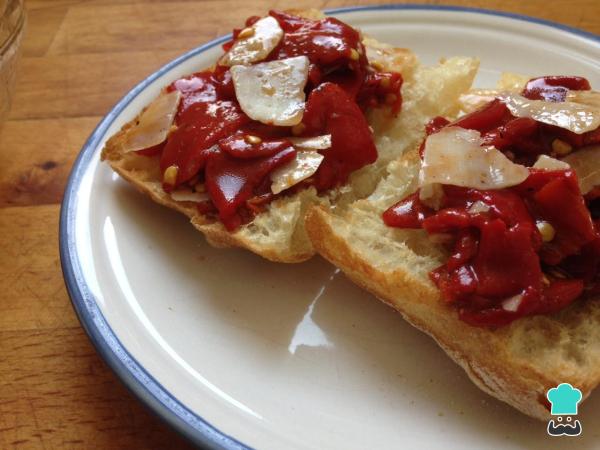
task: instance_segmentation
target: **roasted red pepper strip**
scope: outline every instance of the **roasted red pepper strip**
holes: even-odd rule
[[[324,158],[315,176],[314,185],[320,191],[330,188],[345,182],[351,172],[377,160],[377,153],[368,124],[362,112],[356,103],[338,85],[331,83],[323,83],[310,94],[303,119],[307,135],[331,134],[332,147],[323,152]]]
[[[450,126],[462,127],[462,128],[475,130],[483,133],[494,128],[505,121],[506,119],[511,118],[510,112],[503,102],[497,99],[495,99],[478,110],[466,115],[447,125]]]
[[[419,199],[419,191],[407,197],[403,200],[397,203],[385,211],[382,216],[385,224],[391,227],[416,229],[421,228],[423,222],[425,218],[432,215],[435,211],[424,204]]]
[[[268,14],[276,19],[285,33],[281,43],[269,57],[274,60],[304,55],[308,57],[311,63],[315,64],[322,68],[330,69],[340,66],[350,66],[354,68],[366,67],[367,61],[363,45],[358,31],[337,19],[332,17],[316,20],[308,20],[279,11],[272,10]]]
[[[381,104],[390,106],[394,116],[400,112],[402,101],[400,91],[403,81],[402,76],[397,73],[386,73],[374,72],[367,74],[360,90],[357,95],[357,103],[364,109],[371,107],[376,107]]]
[[[534,100],[543,100],[551,102],[560,102],[565,101],[568,90],[590,90],[591,86],[586,78],[575,76],[545,76],[543,77],[535,78],[528,81],[522,93],[524,97]]]
[[[241,132],[219,141],[219,145],[220,149],[234,158],[245,159],[250,159],[269,156],[279,152],[284,149],[292,146],[291,142],[284,139],[267,141],[255,135],[248,134]]]
[[[501,150],[508,148],[516,143],[535,135],[538,131],[539,123],[530,118],[514,118],[504,124],[490,130],[483,135],[483,145],[491,145]]]
[[[572,170],[562,171],[549,171],[530,169],[531,175],[527,180],[513,189],[524,198],[535,217],[552,224],[556,234],[552,241],[544,245],[540,252],[540,257],[542,261],[550,265],[557,265],[566,257],[578,253],[581,248],[595,239],[596,235],[591,217],[580,191],[576,175]]]
[[[263,181],[273,169],[294,159],[297,151],[292,147],[287,147],[272,156],[252,159],[242,159],[234,158],[223,152],[217,153],[209,158],[206,168],[206,187],[219,212],[219,217],[227,229],[231,231],[238,227],[242,222],[241,217],[236,214],[240,206],[254,195],[254,189],[263,182]]]
[[[311,63],[309,75],[310,90],[325,82],[331,82],[340,86],[352,99],[356,98],[359,104],[364,107],[390,106],[393,114],[398,114],[401,107],[401,94],[400,90],[403,80],[399,73],[386,72],[382,73],[367,69],[368,61],[365,48],[358,31],[337,19],[329,17],[318,20],[308,20],[279,11],[270,11],[270,15],[277,19],[285,33],[282,42],[268,57],[273,60],[303,55],[308,57]]]
[[[207,71],[197,73],[177,80],[167,87],[167,92],[180,91],[182,95],[182,99],[178,109],[177,119],[176,122],[180,120],[181,116],[188,108],[191,105],[198,102],[213,102],[218,99],[217,84],[212,72]]]

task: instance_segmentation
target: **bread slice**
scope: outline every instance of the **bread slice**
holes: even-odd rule
[[[151,158],[133,153],[122,153],[120,149],[126,131],[137,118],[127,124],[107,142],[100,157],[107,161],[115,171],[154,201],[184,214],[190,218],[192,225],[204,234],[210,244],[219,247],[242,247],[272,261],[292,263],[309,259],[315,252],[304,227],[304,217],[309,206],[319,204],[328,207],[361,198],[371,193],[387,164],[399,154],[400,149],[414,144],[420,137],[420,131],[425,120],[433,115],[453,113],[446,103],[435,103],[441,87],[456,96],[466,91],[470,86],[478,65],[476,60],[469,58],[455,58],[442,62],[436,67],[428,68],[421,66],[412,52],[380,43],[369,37],[363,37],[370,60],[379,62],[384,69],[401,72],[405,81],[402,90],[404,100],[401,114],[411,126],[399,129],[386,110],[373,111],[369,116],[369,121],[374,129],[380,157],[376,162],[353,173],[347,185],[320,196],[312,187],[294,195],[281,197],[269,204],[265,212],[257,215],[253,221],[232,232],[227,231],[220,222],[198,213],[193,203],[175,201],[162,190],[158,157]],[[292,10],[291,13],[315,19],[323,16],[318,10]],[[435,78],[443,78],[443,83]],[[425,78],[427,83],[421,84]]]
[[[397,311],[411,324],[433,337],[452,359],[464,368],[470,378],[479,388],[530,416],[540,419],[549,418],[549,404],[546,399],[546,390],[566,381],[580,389],[585,399],[600,380],[600,301],[580,300],[556,315],[525,317],[497,330],[473,327],[458,319],[457,310],[442,301],[438,291],[428,277],[428,272],[446,262],[447,255],[427,238],[425,231],[390,228],[384,225],[381,215],[387,208],[416,190],[420,160],[416,148],[387,167],[385,177],[371,195],[344,208],[331,211],[321,207],[312,207],[307,217],[306,228],[316,250],[333,264],[341,268],[348,277]]]

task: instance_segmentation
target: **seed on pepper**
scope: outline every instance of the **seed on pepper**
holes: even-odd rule
[[[549,222],[545,221],[539,221],[535,224],[542,237],[543,242],[549,242],[553,240],[556,234],[556,232],[554,228]]]
[[[570,144],[560,139],[554,139],[552,142],[552,148],[555,154],[559,156],[565,156],[572,152],[573,148]]]
[[[163,175],[163,183],[171,186],[175,186],[179,169],[178,166],[172,165],[168,167],[167,168]]]
[[[253,135],[245,135],[244,139],[248,144],[255,145],[262,143],[262,139],[260,137]]]
[[[245,28],[242,30],[240,32],[237,37],[237,39],[245,39],[254,36],[255,32],[254,28],[248,27],[250,28]]]

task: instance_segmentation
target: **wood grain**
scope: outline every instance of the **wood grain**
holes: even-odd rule
[[[100,119],[100,116],[92,117],[9,120],[0,134],[0,149],[18,149],[18,151],[0,151],[0,207],[7,206],[53,204],[58,204],[61,200],[65,184],[73,161],[77,155],[77,150]]]
[[[69,302],[61,275],[57,244],[59,204],[70,167],[81,146],[98,121],[121,96],[140,80],[177,55],[230,30],[248,16],[274,8],[334,7],[378,2],[359,0],[258,0],[252,1],[236,0],[172,1],[164,0],[28,0],[28,26],[12,111],[0,134],[0,448],[89,449],[190,448],[189,444],[149,413],[122,385],[96,354],[80,326]],[[427,2],[489,8],[531,15],[600,33],[600,3],[596,0],[454,0]]]

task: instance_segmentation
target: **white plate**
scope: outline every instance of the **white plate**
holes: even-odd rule
[[[183,217],[148,201],[97,160],[104,140],[129,120],[169,81],[211,64],[220,52],[222,39],[188,53],[142,82],[111,111],[88,141],[74,167],[64,201],[61,220],[61,257],[69,292],[84,327],[102,355],[125,382],[143,401],[196,443],[225,448],[298,449],[430,448],[459,449],[546,447],[550,443],[567,448],[573,440],[546,437],[546,424],[534,421],[479,391],[431,339],[408,325],[398,315],[350,283],[339,271],[318,257],[301,265],[278,265],[241,250],[213,250]],[[412,48],[424,63],[433,63],[443,56],[468,55],[481,57],[480,86],[492,86],[501,71],[508,70],[528,74],[574,74],[586,76],[596,87],[600,86],[599,37],[521,17],[455,8],[400,6],[337,11],[335,15],[383,41]],[[600,441],[595,425],[600,422],[600,396],[594,395],[580,409],[584,435],[575,441],[582,449]]]

